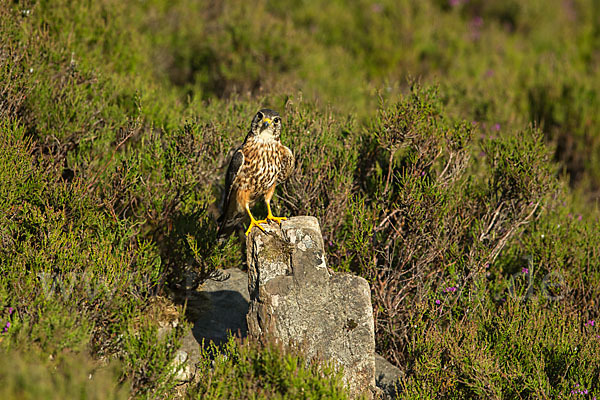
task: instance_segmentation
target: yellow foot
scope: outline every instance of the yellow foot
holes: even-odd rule
[[[258,221],[253,218],[251,218],[251,222],[245,234],[247,236],[250,232],[253,226],[257,226],[259,228],[264,232],[265,232],[264,228],[259,224],[262,223],[266,222],[266,220],[262,220]]]
[[[287,218],[285,217],[276,217],[272,215],[268,215],[266,219],[267,220],[271,220],[275,221],[279,224],[281,224],[281,221],[287,220]]]

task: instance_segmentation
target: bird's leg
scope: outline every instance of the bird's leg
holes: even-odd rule
[[[257,221],[253,216],[250,211],[248,203],[246,203],[245,208],[247,212],[250,217],[251,221],[250,225],[247,230],[245,234],[247,236],[250,232],[253,226],[257,226],[259,228],[264,232],[265,232],[264,228],[259,224],[263,222],[264,221]]]
[[[288,219],[285,217],[277,217],[273,216],[270,204],[271,199],[274,193],[275,185],[273,185],[268,191],[265,195],[265,202],[267,206],[268,212],[268,214],[265,220],[259,221],[262,222],[267,222],[268,220],[272,220],[277,222],[277,223],[281,224],[281,221]]]
[[[277,217],[273,216],[270,206],[270,202],[267,202],[268,213],[267,220],[271,220],[275,221],[280,224],[282,223],[280,222],[288,219],[285,217]]]

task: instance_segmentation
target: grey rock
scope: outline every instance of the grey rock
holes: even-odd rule
[[[189,301],[188,308],[194,308],[195,320],[194,329],[190,330],[181,340],[181,350],[187,354],[187,363],[191,368],[190,372],[193,377],[195,371],[195,366],[199,360],[199,344],[203,340],[216,340],[219,344],[226,338],[229,331],[236,332],[247,332],[246,316],[248,312],[250,298],[248,288],[248,274],[236,268],[232,268],[223,271],[231,277],[224,281],[206,281]],[[402,375],[401,371],[379,355],[375,353],[375,373],[376,385],[383,390],[382,397],[386,399],[396,397],[394,384]],[[227,297],[221,294],[235,292],[232,296]],[[212,319],[217,322],[214,327],[209,323]],[[186,378],[185,374],[181,374],[178,378]],[[282,249],[290,249],[289,244]]]
[[[185,364],[176,376],[177,379],[185,381],[190,379],[178,379],[194,376],[197,363],[200,359],[200,344],[211,341],[218,345],[226,341],[230,332],[242,338],[247,335],[246,315],[249,307],[248,274],[236,268],[232,268],[222,271],[229,275],[229,279],[222,281],[207,280],[198,290],[191,293],[188,299],[188,314],[192,315],[195,322],[192,329],[181,339],[180,351],[185,354]],[[182,363],[183,354],[177,353],[174,362],[174,369],[177,362]]]
[[[392,364],[379,354],[375,354],[376,383],[377,387],[381,388],[383,392],[383,399],[393,399],[399,396],[397,384],[399,379],[404,375],[401,370]]]
[[[375,357],[374,324],[369,285],[365,279],[349,274],[331,273],[326,266],[322,235],[316,217],[294,217],[282,223],[281,228],[271,223],[266,234],[255,228],[247,238],[247,256],[249,276],[250,307],[247,318],[249,336],[263,342],[274,340],[301,347],[309,359],[325,359],[343,367],[343,377],[353,395],[368,394],[375,385]]]
[[[236,267],[223,271],[231,276],[227,280],[221,281],[208,280],[201,287],[191,306],[195,308],[196,317],[192,333],[197,342],[201,343],[203,339],[207,341],[212,341],[217,344],[221,344],[226,341],[229,333],[242,337],[246,337],[247,331],[246,315],[248,311],[249,299],[247,274]]]
[[[174,378],[178,381],[182,382],[189,381],[193,378],[192,368],[188,359],[188,353],[180,349],[176,351],[175,356],[171,363],[171,367],[174,374]]]

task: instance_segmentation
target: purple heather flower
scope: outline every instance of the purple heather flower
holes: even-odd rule
[[[582,215],[578,215],[577,219],[579,220],[577,221],[581,221],[582,219]]]
[[[528,274],[529,273],[529,269],[527,267],[523,267],[522,269],[522,273],[524,274]]]
[[[455,7],[459,5],[460,5],[461,1],[462,0],[449,0],[448,2],[451,7]]]
[[[9,315],[10,315],[14,312],[14,308],[13,307],[9,307],[8,310]]]
[[[593,320],[589,320],[584,324],[587,326],[593,326],[595,325],[595,321]]]
[[[501,128],[500,124],[498,123],[497,122],[494,126],[494,130],[497,131],[499,131]]]
[[[435,304],[438,305],[442,304],[441,303],[441,302],[438,298],[436,301],[435,299]]]
[[[2,331],[2,333],[6,333],[10,327],[11,326],[10,322],[7,322],[5,326]]]
[[[574,384],[574,389],[569,393],[574,394],[586,395],[589,393],[588,389],[584,388],[580,388],[580,384],[579,383],[575,383],[577,384]],[[595,400],[596,398],[597,397],[592,398]]]
[[[425,176],[425,171],[422,171],[421,174],[421,176]]]
[[[453,287],[449,287],[445,289],[444,290],[445,293],[452,293],[456,291],[457,289],[457,287],[451,286]]]

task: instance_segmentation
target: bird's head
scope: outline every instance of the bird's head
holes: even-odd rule
[[[269,109],[260,109],[254,117],[251,124],[251,134],[256,138],[264,141],[279,140],[282,128],[282,123],[280,115],[276,111]]]

